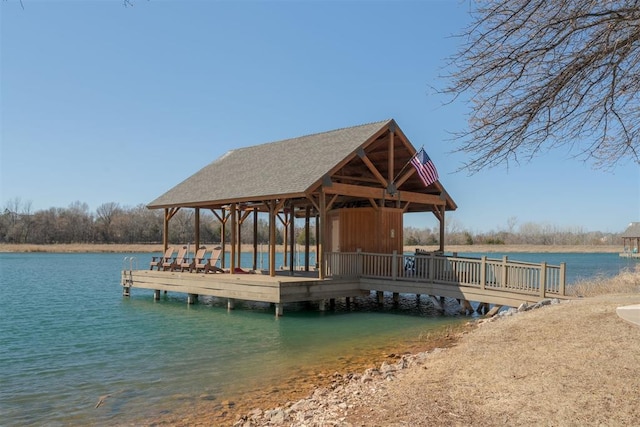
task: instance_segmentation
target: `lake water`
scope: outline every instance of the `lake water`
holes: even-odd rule
[[[282,389],[292,375],[309,375],[332,366],[346,366],[361,355],[380,355],[399,346],[410,347],[432,331],[468,320],[461,316],[438,316],[427,299],[418,300],[413,296],[403,296],[396,307],[388,300],[382,308],[376,304],[374,296],[359,299],[348,307],[339,301],[334,309],[323,313],[305,304],[286,305],[284,317],[275,318],[273,306],[256,303],[238,303],[234,311],[227,311],[225,301],[201,297],[199,304],[187,305],[185,294],[169,294],[154,303],[151,291],[132,289],[130,298],[121,297],[120,274],[124,257],[132,254],[85,254],[13,253],[0,255],[0,424],[9,426],[36,425],[105,425],[139,423],[143,420],[168,416],[204,402],[212,403],[278,386]],[[624,268],[635,266],[637,261],[619,258],[617,254],[506,254],[512,259],[553,264],[567,262],[567,283],[600,274],[612,276]],[[150,260],[150,254],[136,254],[141,266]],[[504,254],[487,254],[493,259]]]

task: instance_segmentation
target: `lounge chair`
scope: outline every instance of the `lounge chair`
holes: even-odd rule
[[[218,246],[213,249],[211,255],[208,259],[204,256],[196,259],[193,269],[197,272],[204,272],[206,273],[211,272],[224,272],[224,270],[216,266],[220,257],[222,253],[222,248]]]
[[[159,270],[164,267],[165,263],[170,264],[173,256],[174,248],[172,247],[168,247],[165,252],[163,256],[153,256],[150,265],[150,270],[153,270],[153,267],[155,267]]]
[[[180,265],[184,262],[185,258],[187,255],[187,246],[182,246],[178,251],[177,255],[174,259],[170,264],[164,263],[163,266],[163,270],[169,270],[173,271],[180,267]]]
[[[189,270],[191,273],[199,260],[204,260],[207,250],[205,246],[201,246],[197,251],[193,259],[185,258],[184,262],[180,266],[181,271]]]

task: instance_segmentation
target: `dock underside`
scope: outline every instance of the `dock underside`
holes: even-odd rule
[[[284,272],[275,276],[260,274],[198,273],[147,270],[122,270],[122,283],[125,295],[129,294],[131,288],[137,288],[182,293],[192,296],[200,295],[239,300],[274,303],[278,314],[282,314],[282,304],[295,302],[318,301],[369,295],[371,291],[446,297],[495,305],[516,307],[523,303],[535,303],[545,298],[508,289],[482,289],[460,283],[454,284],[422,281],[418,280],[398,280],[363,278],[324,278],[310,277],[313,273],[296,273]]]

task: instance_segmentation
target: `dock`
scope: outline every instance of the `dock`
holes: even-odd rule
[[[565,265],[536,264],[510,260],[506,257],[499,259],[459,257],[454,255],[426,254],[422,255],[392,254],[380,254],[360,252],[349,253],[336,252],[326,254],[326,278],[319,278],[317,272],[291,271],[282,271],[274,276],[267,274],[195,273],[175,271],[142,270],[127,268],[122,270],[123,295],[129,296],[132,288],[137,288],[154,290],[154,298],[159,300],[161,291],[187,294],[187,303],[195,303],[199,295],[210,296],[227,299],[228,309],[233,309],[236,300],[264,302],[274,304],[276,316],[283,316],[285,304],[296,302],[316,302],[320,310],[324,310],[326,303],[339,298],[356,298],[376,292],[381,304],[385,293],[391,293],[396,300],[400,294],[429,295],[436,306],[444,298],[453,298],[459,301],[463,312],[473,311],[472,302],[478,302],[478,310],[494,314],[503,306],[517,307],[523,303],[532,304],[548,298],[568,299],[565,290]]]

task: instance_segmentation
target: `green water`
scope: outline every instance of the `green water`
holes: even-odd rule
[[[430,331],[468,320],[463,317],[437,315],[427,299],[404,296],[396,306],[389,300],[380,308],[373,295],[348,306],[339,301],[334,309],[321,313],[316,307],[303,304],[285,305],[285,317],[275,318],[272,305],[257,303],[237,303],[234,311],[226,311],[226,301],[201,297],[197,305],[187,305],[185,295],[170,293],[154,303],[151,291],[133,289],[130,298],[121,297],[120,274],[125,254],[30,254],[0,254],[0,420],[1,425],[106,425],[136,423],[140,420],[170,416],[204,400],[215,402],[272,387],[286,387],[281,380],[298,372],[302,374],[334,365],[340,366],[361,354],[380,354],[411,343]],[[149,254],[136,254],[140,260],[150,259]],[[100,405],[100,396],[108,396]]]

